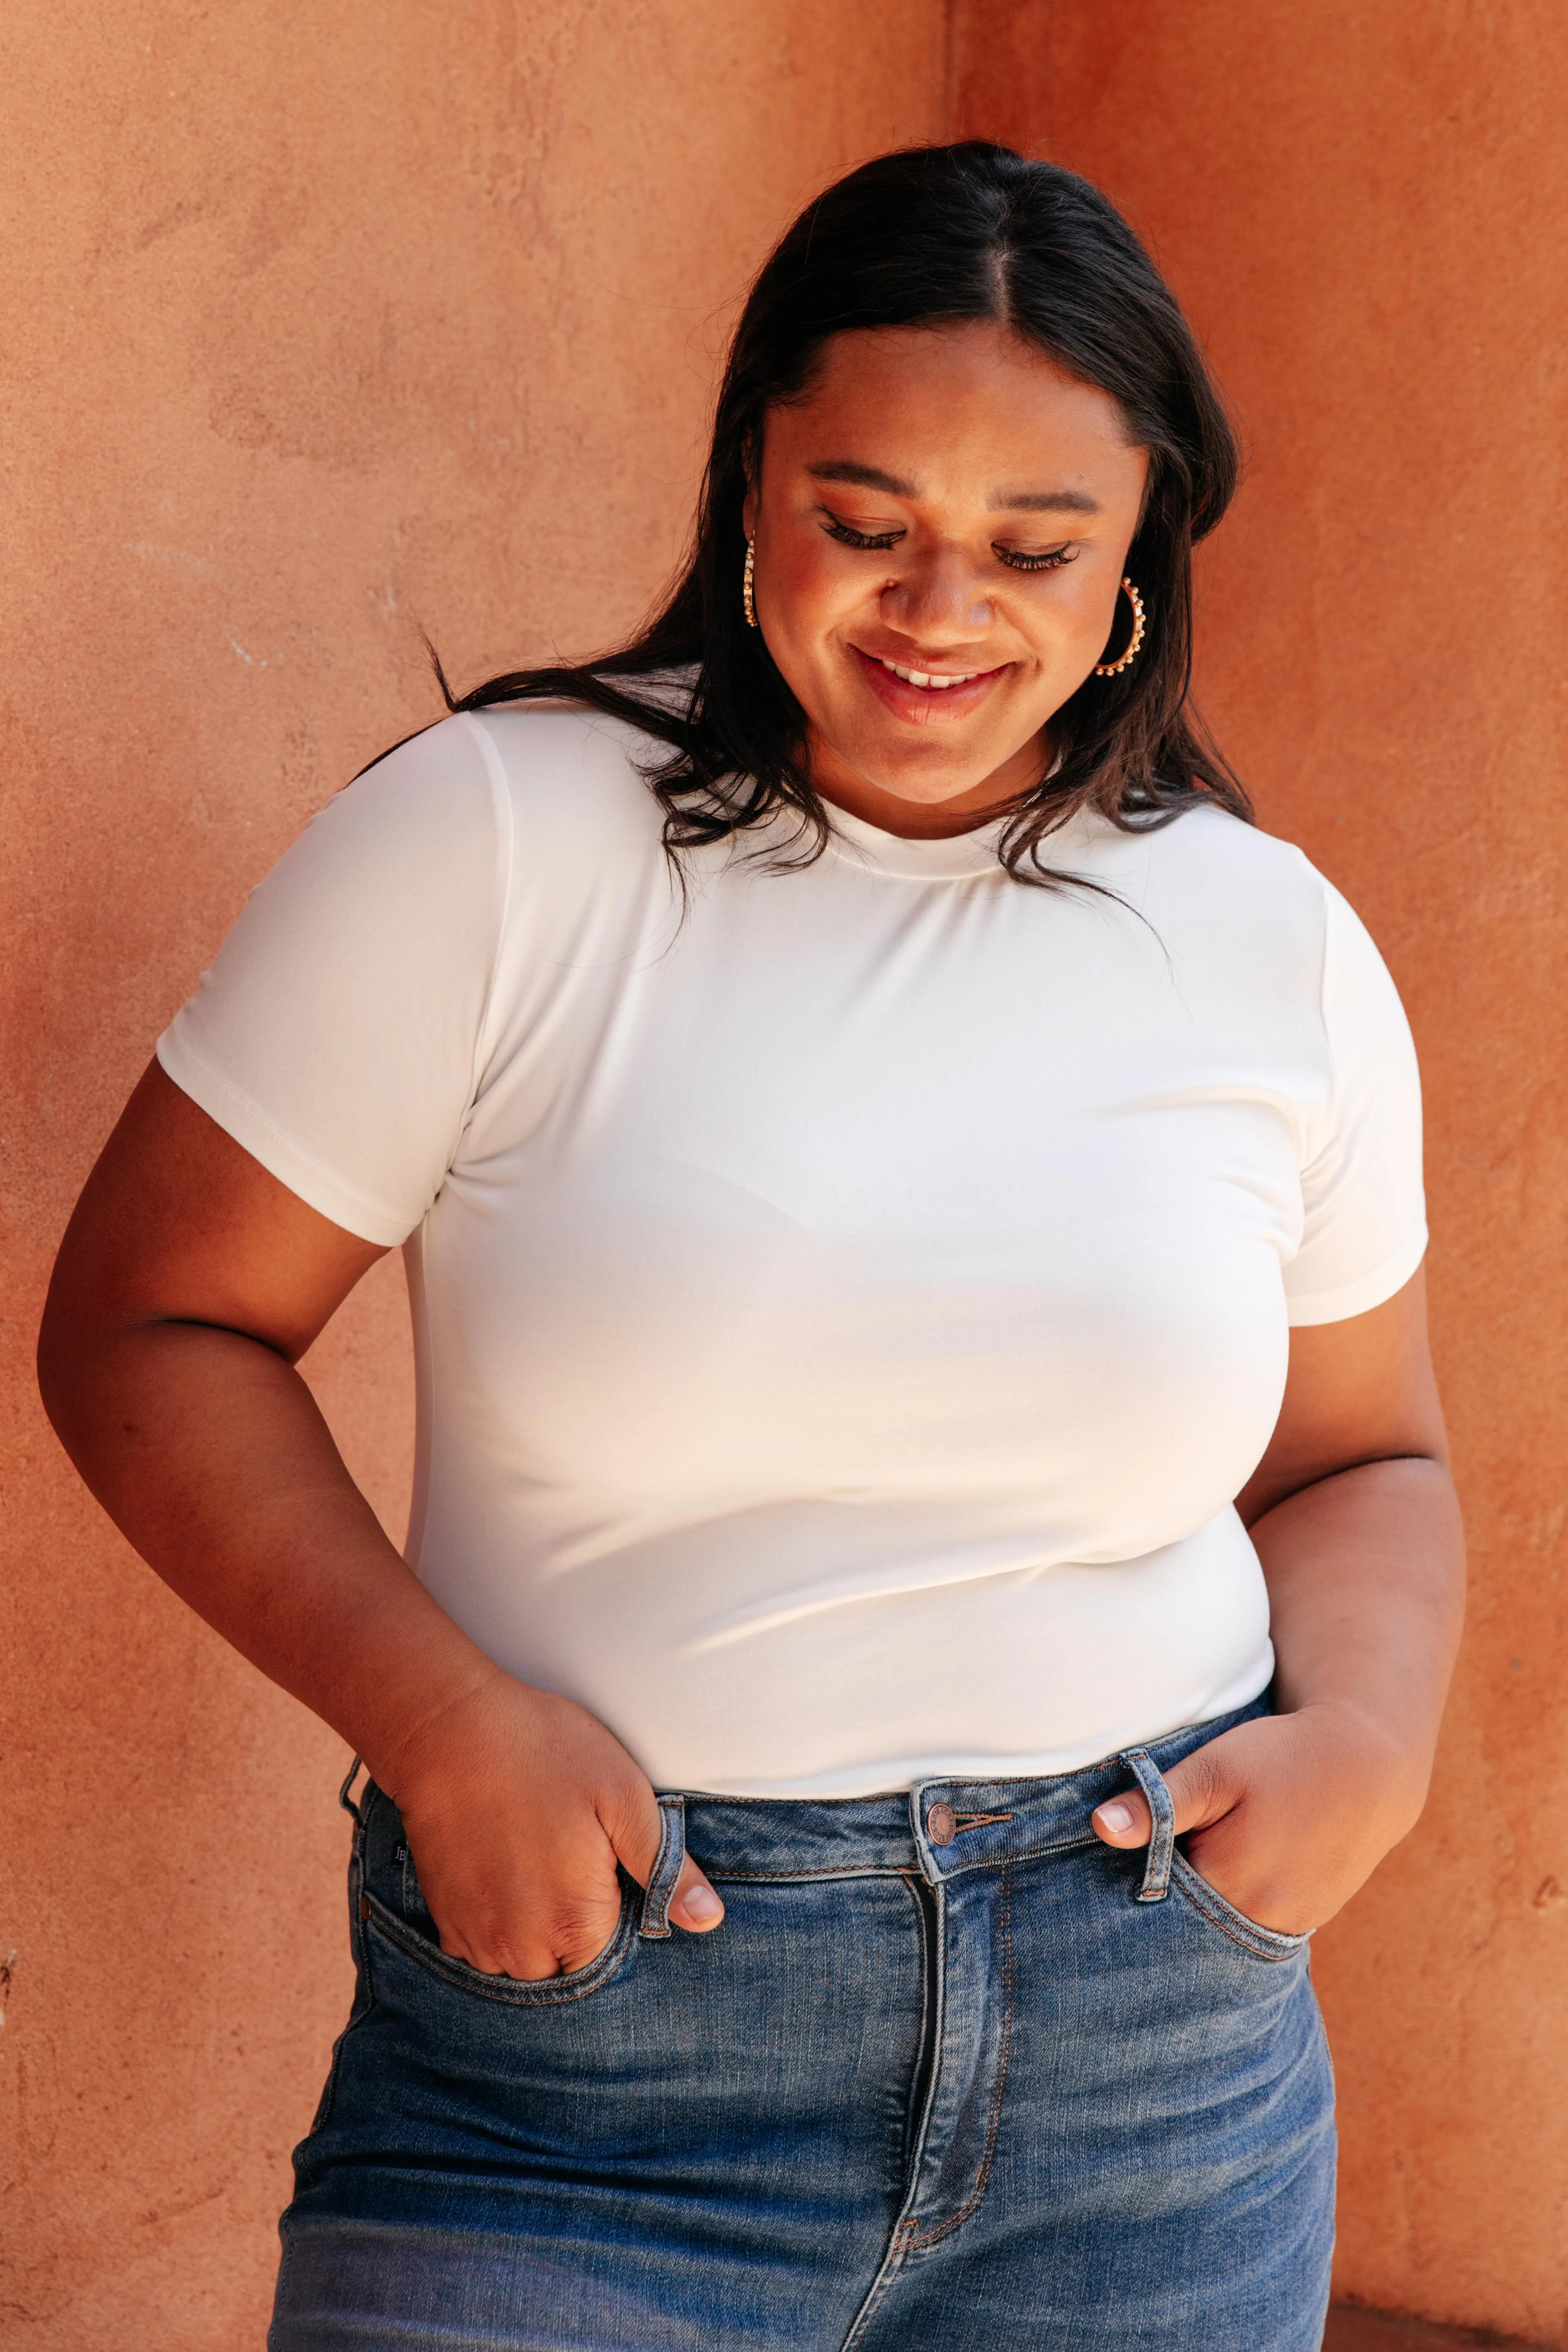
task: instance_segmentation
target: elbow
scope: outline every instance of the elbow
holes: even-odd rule
[[[102,1350],[101,1318],[92,1315],[89,1299],[79,1298],[68,1255],[69,1236],[55,1266],[39,1326],[35,1359],[37,1385],[45,1413],[69,1456],[80,1465],[80,1447],[88,1433],[94,1376]]]
[[[45,1305],[37,1337],[35,1360],[37,1386],[44,1411],[52,1427],[69,1451],[69,1433],[77,1397],[81,1350],[58,1297],[58,1269]]]

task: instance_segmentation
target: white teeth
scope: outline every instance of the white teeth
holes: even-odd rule
[[[905,668],[890,661],[878,657],[883,667],[902,680],[919,688],[942,690],[966,683],[980,673],[938,676]]]

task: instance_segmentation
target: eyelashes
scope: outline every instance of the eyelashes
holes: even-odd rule
[[[1074,548],[1064,548],[1039,554],[1027,554],[995,547],[993,551],[1006,567],[1025,572],[1039,572],[1058,569],[1077,561],[1079,551]]]
[[[1038,554],[1026,553],[994,546],[993,551],[1005,567],[1027,573],[1058,570],[1077,560],[1079,550],[1068,547]],[[902,533],[897,530],[875,535],[861,532],[830,514],[822,524],[826,533],[838,543],[860,551],[888,551],[896,546]]]
[[[836,517],[828,516],[824,526],[827,535],[841,544],[861,550],[888,550],[893,547],[901,534],[895,532],[875,535],[859,532]]]

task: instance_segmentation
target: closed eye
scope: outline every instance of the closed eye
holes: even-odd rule
[[[896,546],[906,534],[900,526],[879,533],[859,530],[828,509],[823,509],[822,528],[836,542],[857,550],[887,551]],[[1005,567],[1026,572],[1053,572],[1077,560],[1080,550],[1070,543],[1038,552],[1018,551],[994,542],[992,551]]]
[[[1061,568],[1077,560],[1079,550],[1070,544],[1039,553],[1026,552],[994,544],[993,551],[1000,562],[1009,568],[1026,572],[1040,572]]]
[[[894,529],[883,533],[868,533],[858,530],[839,518],[825,510],[824,529],[828,535],[839,543],[860,550],[887,550],[896,545],[904,534],[902,529]]]

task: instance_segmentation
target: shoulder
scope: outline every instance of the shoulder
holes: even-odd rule
[[[1300,963],[1314,982],[1321,969],[1331,899],[1337,894],[1300,848],[1217,808],[1198,807],[1147,837],[1149,894],[1144,909],[1156,923],[1167,919],[1191,939],[1206,940],[1214,950],[1278,965],[1282,959]]]
[[[500,705],[458,715],[446,725],[467,728],[494,782],[530,833],[542,826],[551,833],[610,830],[641,842],[660,837],[661,823],[658,803],[645,781],[645,765],[661,756],[664,746],[629,725],[574,705]]]
[[[459,718],[447,718],[408,737],[373,761],[316,814],[304,839],[352,842],[360,852],[395,856],[400,847],[416,856],[424,854],[433,842],[463,835],[493,835],[496,793],[479,741]]]
[[[1288,902],[1296,898],[1321,903],[1325,880],[1298,846],[1221,809],[1200,804],[1149,835],[1158,863],[1191,887],[1224,891],[1248,887],[1265,891],[1272,901]]]
[[[544,705],[455,713],[404,740],[369,766],[312,820],[306,837],[316,857],[349,856],[376,865],[477,859],[506,866],[517,856],[531,865],[579,852],[615,861],[617,846],[635,856],[660,845],[660,812],[637,764],[658,748],[630,728],[578,709]]]
[[[1205,971],[1223,988],[1261,1011],[1288,1003],[1308,1006],[1333,1030],[1345,1020],[1384,1018],[1403,1024],[1397,992],[1378,949],[1354,908],[1299,847],[1215,810],[1198,809],[1152,836],[1148,890],[1141,907],[1190,971]]]

